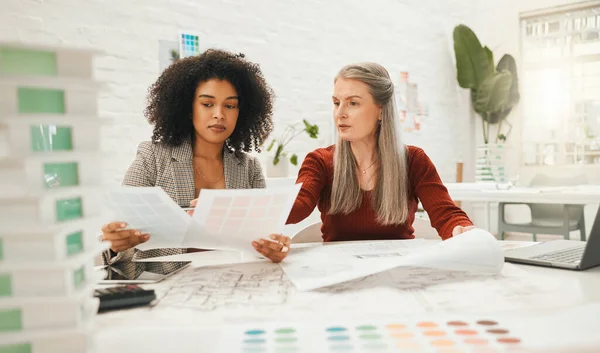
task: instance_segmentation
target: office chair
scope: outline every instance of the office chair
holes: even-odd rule
[[[498,209],[498,233],[500,241],[504,239],[505,232],[511,232],[532,233],[533,237],[533,241],[537,241],[537,234],[563,235],[567,241],[571,231],[579,230],[581,240],[586,241],[586,235],[584,213],[584,205],[556,204],[518,203],[500,202]],[[580,175],[563,178],[547,176],[549,175],[538,174],[532,180],[530,185],[533,187],[556,186],[573,186],[587,184],[586,176]],[[531,211],[531,222],[523,224],[507,223],[505,219],[505,205],[527,205]]]

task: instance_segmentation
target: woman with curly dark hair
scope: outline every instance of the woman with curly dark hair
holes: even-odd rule
[[[246,60],[243,55],[212,49],[200,55],[179,60],[167,68],[150,88],[145,113],[147,120],[154,126],[152,140],[140,144],[135,159],[125,175],[123,186],[159,186],[182,207],[194,205],[201,189],[219,189],[264,188],[265,182],[259,161],[246,153],[261,146],[272,130],[273,92],[264,79],[259,66]],[[112,222],[103,227],[102,239],[111,242],[111,248],[103,254],[105,264],[130,263],[133,258],[144,258],[169,255],[185,252],[181,249],[160,249],[139,251],[134,247],[150,239],[151,234],[144,234],[134,229],[126,229],[127,225],[123,222]],[[284,257],[280,252],[267,251],[271,242],[261,242],[258,250],[275,262]]]

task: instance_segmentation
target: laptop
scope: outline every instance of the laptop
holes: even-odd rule
[[[566,240],[558,240],[546,242],[522,248],[507,250],[505,253],[505,261],[507,262],[538,265],[548,267],[576,270],[585,270],[600,265],[600,209],[599,207],[587,242]]]

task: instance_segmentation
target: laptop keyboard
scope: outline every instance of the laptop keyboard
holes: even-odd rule
[[[560,263],[576,264],[579,263],[583,255],[585,248],[585,243],[583,245],[567,249],[561,250],[556,251],[544,254],[533,257],[533,259],[551,262]]]

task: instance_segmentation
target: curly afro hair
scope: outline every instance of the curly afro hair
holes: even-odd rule
[[[266,82],[258,65],[246,60],[243,54],[235,54],[222,50],[210,49],[200,55],[181,59],[169,66],[149,89],[148,102],[145,112],[146,119],[154,126],[152,140],[172,146],[178,146],[195,136],[193,122],[191,118],[196,89],[199,83],[212,79],[228,80],[235,88],[239,97],[239,114],[236,127],[226,142],[226,148],[233,152],[249,152],[254,148],[257,152],[273,129],[272,114],[274,93]]]

